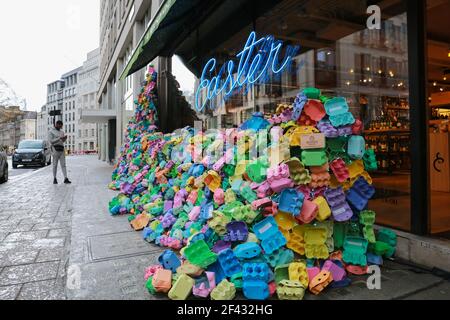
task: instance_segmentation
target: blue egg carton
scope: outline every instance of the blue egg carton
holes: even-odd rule
[[[247,225],[245,222],[239,221],[233,221],[229,223],[228,223],[226,227],[227,229],[227,233],[223,236],[223,240],[227,242],[244,242],[247,240],[249,232],[248,231]]]
[[[203,219],[208,220],[212,218],[213,217],[212,213],[214,210],[214,206],[213,202],[207,202],[201,206],[200,218]]]
[[[299,216],[302,208],[305,196],[300,192],[295,189],[288,188],[290,189],[287,189],[283,190],[280,196],[278,210],[284,212],[289,213],[295,216]]]
[[[218,255],[218,260],[222,268],[222,269],[227,277],[230,277],[238,273],[242,272],[242,267],[239,262],[238,258],[235,255],[232,249],[226,249],[221,251]]]
[[[300,93],[296,98],[293,105],[292,121],[293,119],[296,123],[300,117],[303,111],[305,105],[308,101],[308,100],[307,96],[303,93]]]
[[[342,127],[354,124],[355,123],[355,119],[353,115],[349,112],[346,112],[346,113],[329,117],[329,119],[331,123],[334,127]]]
[[[257,257],[261,254],[262,251],[260,246],[256,243],[252,242],[247,242],[249,243],[244,243],[239,245],[234,248],[234,252],[237,258],[240,259],[251,259]]]
[[[212,264],[207,267],[207,271],[212,272],[214,271],[216,284],[218,284],[224,279],[226,279],[226,276],[224,271],[219,261],[216,261],[216,262]]]
[[[261,245],[265,253],[270,254],[279,249],[287,244],[287,241],[283,234],[278,230],[279,231],[272,235],[272,237],[261,241]]]
[[[347,113],[349,111],[349,107],[347,101],[344,97],[335,97],[326,101],[324,105],[326,113],[331,117],[332,116],[336,116]]]
[[[375,190],[374,186],[369,184],[363,177],[359,177],[354,184],[349,190],[346,197],[347,201],[355,208],[360,211],[364,210],[367,206],[368,202],[375,194]]]
[[[257,238],[262,241],[266,239],[269,239],[274,236],[278,233],[280,232],[278,228],[278,226],[273,216],[270,216],[259,222],[253,226],[253,231]]]
[[[340,288],[342,288],[350,286],[352,282],[350,278],[347,277],[340,281],[333,281],[329,286],[329,288],[335,289]]]
[[[147,240],[153,232],[153,230],[151,228],[147,227],[143,229],[142,234],[142,238],[145,240]]]
[[[294,253],[293,251],[289,249],[282,248],[277,250],[270,254],[265,254],[264,257],[269,265],[273,268],[277,267],[278,266],[291,263],[294,259]]]
[[[242,276],[244,282],[247,281],[262,281],[267,283],[269,280],[270,275],[269,272],[270,269],[267,263],[246,263],[243,265]]]
[[[366,144],[365,139],[361,136],[351,136],[348,141],[348,155],[353,159],[359,159],[357,160],[363,159],[366,149]]]
[[[270,293],[268,284],[266,282],[260,281],[244,281],[243,284],[243,293],[246,298],[250,300],[266,300],[270,297]]]
[[[380,266],[383,265],[383,260],[382,256],[381,256],[368,252],[367,255],[367,261],[368,265],[376,265]]]
[[[159,256],[158,260],[164,269],[171,270],[175,274],[176,270],[181,264],[180,260],[172,250],[166,250]]]
[[[317,128],[318,128],[320,132],[324,134],[326,138],[336,138],[339,136],[339,132],[337,128],[333,127],[331,123],[329,121],[323,120],[317,124]]]

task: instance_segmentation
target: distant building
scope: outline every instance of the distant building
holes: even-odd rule
[[[85,123],[81,121],[81,117],[84,110],[98,110],[98,105],[96,96],[99,85],[99,65],[100,53],[99,49],[95,49],[87,54],[87,58],[79,72],[78,86],[77,91],[76,118],[78,125],[75,148],[76,152],[86,153],[87,152],[96,152],[98,147],[98,135],[97,124],[93,123]]]
[[[80,67],[62,75],[62,80],[64,81],[63,98],[63,113],[64,130],[68,138],[66,143],[66,147],[69,153],[73,153],[76,151],[77,139],[77,135],[78,125],[76,117],[77,103],[77,92],[78,86],[79,74],[83,67]]]
[[[22,111],[19,107],[0,107],[0,117],[2,120],[0,123],[0,146],[6,147],[9,152],[16,148],[21,140],[37,139],[37,112]]]

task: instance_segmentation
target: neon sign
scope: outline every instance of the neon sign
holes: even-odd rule
[[[223,103],[239,90],[247,90],[255,84],[262,84],[267,82],[271,74],[276,76],[285,70],[290,68],[292,62],[292,58],[296,56],[300,48],[299,46],[287,46],[284,59],[280,63],[279,56],[281,53],[283,42],[279,40],[275,40],[273,36],[266,36],[257,40],[256,32],[251,32],[242,51],[236,55],[236,60],[239,60],[236,71],[234,60],[229,60],[223,65],[218,73],[216,73],[217,60],[213,58],[208,61],[203,70],[198,88],[195,97],[195,107],[199,113],[206,108],[215,109],[216,98],[220,96]]]

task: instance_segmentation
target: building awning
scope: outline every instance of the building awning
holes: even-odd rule
[[[110,120],[116,119],[117,116],[115,110],[109,109],[82,109],[81,112],[81,123],[106,123]]]
[[[169,55],[174,43],[174,38],[178,37],[181,31],[191,26],[190,22],[193,17],[198,15],[205,3],[212,2],[210,3],[218,2],[215,0],[210,1],[194,0],[164,0],[155,16],[151,22],[133,53],[131,58],[121,75],[120,80],[124,79],[128,76],[143,68],[158,56],[164,56],[165,52]]]
[[[198,77],[201,71],[202,59],[208,51],[216,48],[225,40],[246,26],[251,26],[255,18],[276,5],[280,0],[266,0],[261,2],[254,0],[210,0],[206,1],[198,0],[165,0],[160,7],[144,34],[121,75],[121,80],[143,68],[159,56],[169,57],[175,54],[179,55],[186,67]]]

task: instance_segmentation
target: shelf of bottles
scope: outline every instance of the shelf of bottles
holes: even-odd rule
[[[383,105],[382,110],[382,115],[378,117],[369,124],[364,132],[367,144],[367,148],[373,148],[377,156],[379,172],[390,174],[400,172],[406,172],[411,169],[410,148],[410,134],[409,107],[407,99],[387,97],[383,97],[382,100]]]

